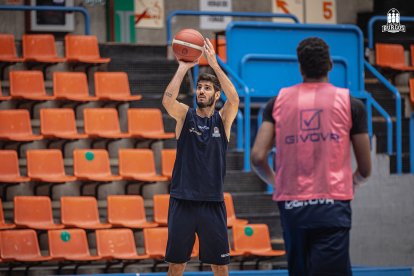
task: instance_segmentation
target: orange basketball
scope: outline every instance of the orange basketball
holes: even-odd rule
[[[174,53],[178,60],[190,62],[196,61],[201,56],[203,52],[204,40],[203,36],[197,31],[193,29],[184,29],[176,34],[172,42],[172,48]]]

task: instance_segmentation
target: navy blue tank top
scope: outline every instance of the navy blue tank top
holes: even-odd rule
[[[204,201],[223,201],[223,193],[224,179],[226,171],[226,153],[228,142],[222,120],[219,112],[215,111],[210,118],[197,116],[195,108],[189,108],[177,144],[177,154],[172,176],[170,195],[175,198],[187,200]]]

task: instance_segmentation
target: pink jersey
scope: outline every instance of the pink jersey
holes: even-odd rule
[[[275,120],[276,148],[277,148],[276,161],[275,192],[272,199],[279,201],[290,200],[306,200],[323,198],[341,200],[349,200],[353,198],[351,156],[350,133],[352,125],[351,108],[349,90],[338,88],[328,83],[303,83],[294,86],[282,89],[279,94],[274,105],[272,115]]]

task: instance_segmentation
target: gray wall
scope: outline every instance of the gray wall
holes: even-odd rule
[[[373,7],[373,0],[337,0],[337,15],[338,23],[356,23],[356,13],[363,11],[371,11]],[[91,18],[91,28],[92,34],[96,35],[101,42],[106,41],[106,21],[105,6],[98,5],[94,6],[85,5],[83,0],[75,0],[75,5],[82,5],[90,12]],[[18,41],[25,31],[24,16],[24,12],[8,12],[0,11],[0,33],[14,33]],[[253,1],[243,0],[232,0],[232,11],[257,12],[271,12],[272,6],[272,0],[257,0]],[[136,29],[137,44],[165,45],[166,41],[166,33],[165,28],[160,30],[148,29]],[[175,10],[199,10],[199,0],[164,0],[165,14],[166,15]],[[180,16],[174,20],[172,32],[174,33],[183,28],[199,28],[199,18],[193,17],[187,17]],[[75,13],[75,20],[76,24],[75,33],[80,34],[84,33],[84,20],[82,15]],[[203,30],[202,35],[212,37],[213,33],[207,30]],[[6,0],[0,0],[0,5],[6,4]],[[234,20],[246,20],[248,19],[234,18]]]

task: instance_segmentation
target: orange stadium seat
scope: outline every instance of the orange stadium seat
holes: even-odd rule
[[[163,175],[169,178],[170,179],[172,178],[172,174],[176,157],[176,149],[162,149],[161,154],[162,175]]]
[[[115,226],[121,227],[132,228],[147,228],[156,227],[159,225],[156,223],[147,221],[146,216],[144,205],[144,201],[141,196],[129,195],[112,195],[107,197],[107,210],[108,222]]]
[[[61,197],[61,219],[63,224],[68,227],[75,227],[85,229],[96,229],[111,228],[111,224],[107,223],[101,223],[99,216],[97,201],[95,197],[82,196],[80,197]]]
[[[97,254],[102,257],[105,257],[110,259],[127,260],[141,260],[150,258],[145,254],[141,255],[137,255],[136,244],[133,233],[131,229],[109,229],[105,230],[96,230]]]
[[[158,259],[162,259],[165,257],[165,253],[167,245],[168,235],[168,227],[158,227],[156,228],[148,228],[143,230],[144,232],[145,252],[152,258]],[[199,244],[197,236],[195,236],[195,241],[192,252],[191,257],[195,257],[199,255]]]
[[[32,70],[30,71],[12,71],[9,73],[10,77],[10,96],[14,99],[20,99],[40,101],[54,100],[56,98],[53,96],[47,95],[44,82],[43,75],[41,71]]]
[[[410,101],[412,106],[414,106],[414,78],[413,78],[409,80],[410,96]]]
[[[40,230],[44,230],[61,229],[65,226],[61,224],[56,224],[53,219],[52,208],[51,201],[49,197],[45,196],[14,196],[14,221],[17,226],[30,228]]]
[[[0,46],[1,44],[0,51],[0,63],[6,62],[7,63],[12,63],[23,62],[24,60],[23,58],[19,58],[17,55],[15,43],[15,38],[13,34],[0,34]]]
[[[154,156],[152,150],[148,149],[119,149],[119,174],[125,179],[141,181],[147,182],[168,181],[167,177],[157,174],[155,169],[155,165]]]
[[[37,140],[40,140],[44,137],[41,135],[37,135],[32,132],[31,122],[30,118],[29,111],[22,109],[16,110],[0,110],[0,140],[20,141],[25,142]]]
[[[16,225],[12,223],[6,223],[4,219],[4,215],[3,210],[2,200],[0,198],[0,230],[8,229],[12,229],[16,227]]]
[[[98,97],[90,96],[89,93],[88,82],[86,74],[82,72],[53,72],[53,92],[56,99],[61,100],[65,100],[85,102],[90,101],[96,101]]]
[[[23,230],[5,230],[0,232],[2,241],[7,241],[1,243],[1,256],[3,260],[7,261],[30,262],[39,262],[52,260],[52,257],[48,256],[42,256],[40,250],[37,235],[35,230],[31,229],[25,229]]]
[[[0,84],[0,101],[6,101],[11,99],[11,96],[7,96],[3,95],[1,85],[1,81]]]
[[[97,64],[109,63],[111,59],[109,58],[102,58],[100,55],[98,43],[96,36],[90,35],[65,35],[65,51],[67,60],[70,62],[84,63]]]
[[[5,73],[5,68],[19,62],[23,62],[24,60],[25,59],[17,57],[15,42],[15,38],[13,34],[0,34],[0,46],[1,44],[0,51],[0,78],[5,78],[4,71]]]
[[[376,43],[375,47],[376,63],[378,66],[403,71],[414,71],[414,66],[408,66],[405,60],[404,50],[403,46],[398,44],[394,44]]]
[[[30,178],[28,177],[21,176],[19,166],[18,156],[16,151],[12,150],[0,150],[0,183],[17,183],[26,182],[30,181]]]
[[[128,75],[124,72],[94,72],[95,90],[95,94],[100,100],[123,101],[134,101],[139,100],[143,97],[140,95],[131,95],[131,93],[128,79]]]
[[[175,137],[175,133],[167,133],[164,131],[164,127],[161,110],[154,108],[132,108],[128,110],[128,129],[130,134],[134,137],[145,139],[170,139]]]
[[[76,181],[77,177],[66,175],[62,153],[60,150],[54,149],[45,149],[47,150],[39,149],[34,150],[27,150],[27,163],[28,175],[32,180],[44,182],[57,183]]]
[[[117,109],[113,108],[86,108],[83,110],[84,114],[84,127],[85,133],[91,137],[97,138],[116,139],[127,138],[131,136],[127,133],[122,133],[120,127]]]
[[[75,115],[74,110],[70,108],[44,108],[40,110],[40,120],[41,124],[40,129],[41,134],[46,138],[63,139],[71,139],[69,140],[89,138],[87,134],[82,134],[77,131]]]
[[[255,224],[243,225],[237,224],[233,226],[233,236],[234,250],[240,252],[244,252],[244,255],[250,255],[271,257],[282,256],[286,253],[282,250],[273,250],[271,246],[270,237],[268,227],[266,224]]]
[[[78,261],[91,261],[100,260],[103,258],[99,256],[91,256],[89,248],[88,241],[85,230],[81,229],[67,229],[63,230],[48,230],[48,239],[50,256],[55,260]]]
[[[226,207],[227,219],[227,225],[228,227],[232,227],[236,224],[240,224],[244,225],[248,223],[248,221],[244,219],[240,219],[236,218],[234,207],[234,205],[232,197],[230,193],[224,193],[224,198]]]
[[[74,149],[74,174],[78,179],[82,180],[91,181],[106,182],[122,180],[122,177],[118,176],[112,174],[110,167],[108,152],[106,150],[98,149]]]
[[[66,62],[66,58],[58,57],[55,44],[55,39],[53,35],[47,34],[23,34],[23,56],[26,62],[52,63]]]
[[[168,223],[168,215],[169,203],[170,195],[168,194],[157,194],[153,196],[153,211],[154,221],[160,225],[165,227]]]

